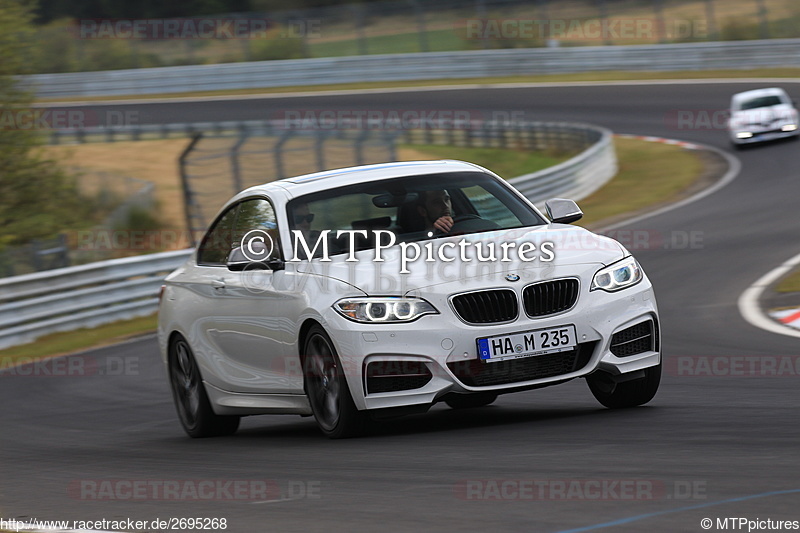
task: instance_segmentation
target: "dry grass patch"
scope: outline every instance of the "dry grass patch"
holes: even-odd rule
[[[185,227],[185,216],[178,164],[178,156],[188,144],[190,139],[177,139],[99,143],[49,146],[44,148],[46,155],[66,166],[87,174],[99,172],[127,176],[149,181],[155,184],[155,193],[159,208],[159,216],[167,228],[183,231]]]

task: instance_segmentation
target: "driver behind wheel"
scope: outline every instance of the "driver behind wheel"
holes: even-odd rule
[[[445,190],[433,190],[431,191],[420,191],[417,206],[417,212],[425,221],[426,227],[426,231],[431,232],[438,230],[443,233],[448,233],[452,228],[454,223],[453,216],[453,210],[450,194]]]

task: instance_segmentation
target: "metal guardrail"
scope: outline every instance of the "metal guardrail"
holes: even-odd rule
[[[157,310],[157,296],[163,278],[182,263],[191,254],[190,249],[106,261],[7,278],[0,278],[0,349],[32,341],[45,334],[88,327],[151,314]],[[526,143],[557,142],[561,147],[586,148],[580,154],[557,166],[509,180],[536,204],[554,196],[567,196],[577,199],[583,198],[615,176],[617,167],[611,131],[593,126],[562,123],[529,123],[503,129],[496,125],[480,128],[470,135],[486,146],[501,145],[509,140],[527,136]],[[452,131],[424,131],[414,132],[423,137],[434,135],[458,143]],[[536,134],[536,126],[548,135]]]
[[[112,260],[0,279],[0,349],[30,342],[43,335],[60,331],[68,331],[151,314],[157,309],[159,287],[166,274],[178,267],[191,253],[187,249],[149,255]]]
[[[613,142],[613,134],[610,130],[593,126],[582,126],[593,141],[588,148],[576,156],[558,165],[533,173],[514,178],[508,181],[539,207],[543,208],[544,201],[550,198],[562,196],[578,201],[593,193],[615,176],[618,170],[617,158]],[[574,124],[563,124],[568,128],[577,129],[581,126]]]
[[[143,95],[201,91],[212,91],[379,81],[450,79],[616,70],[639,71],[661,71],[800,66],[800,39],[770,40],[615,46],[512,49],[359,56],[331,58],[288,60],[91,72],[29,75],[23,78],[25,85],[35,88],[38,98],[53,98],[85,96]]]

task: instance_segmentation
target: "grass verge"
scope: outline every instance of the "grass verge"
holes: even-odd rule
[[[113,101],[128,99],[157,99],[249,95],[290,94],[294,93],[370,89],[405,88],[438,86],[445,85],[451,86],[480,84],[485,85],[523,83],[599,82],[610,81],[719,79],[754,78],[800,78],[800,68],[761,68],[759,69],[731,69],[721,70],[658,72],[652,71],[635,72],[625,71],[587,72],[565,74],[513,76],[488,78],[441,79],[433,80],[398,81],[384,81],[338,84],[328,84],[251,89],[170,93],[163,93],[148,95],[128,95],[40,99],[39,103],[62,102],[90,102]]]
[[[774,287],[774,291],[781,293],[785,293],[800,292],[800,270],[797,270],[785,277]]]
[[[72,145],[49,145],[42,148],[46,156],[57,161],[65,167],[87,175],[105,173],[141,179],[155,183],[156,200],[161,207],[159,217],[167,227],[185,228],[185,216],[183,208],[183,195],[178,168],[178,157],[191,140],[187,138],[175,139],[113,142],[115,143],[91,143]]]
[[[456,147],[436,145],[401,145],[398,152],[402,159],[412,159],[403,155],[413,150],[416,159],[426,160],[431,159],[453,159],[471,162],[489,169],[501,176],[508,177],[518,176],[551,167],[568,159],[572,155],[551,153],[535,153],[518,150],[487,148],[478,148]]]
[[[703,172],[703,163],[695,152],[670,145],[632,139],[616,138],[615,145],[618,159],[619,171],[616,177],[599,190],[578,203],[585,215],[577,224],[592,228],[600,227],[613,218],[677,200],[683,191],[689,188]]]
[[[67,332],[55,333],[39,338],[35,342],[0,350],[0,369],[13,365],[16,361],[41,358],[72,353],[90,348],[100,347],[117,343],[135,336],[155,332],[157,323],[155,315],[143,317],[111,323],[93,328],[88,328]]]
[[[603,188],[579,203],[586,216],[579,223],[584,226],[594,226],[610,218],[674,200],[693,184],[703,171],[703,164],[696,153],[675,146],[630,139],[615,139],[620,169],[618,175]],[[36,342],[0,351],[0,361],[11,361],[27,358],[54,356],[115,343],[132,336],[156,331],[156,316],[150,316],[82,330],[54,334],[40,338]],[[417,145],[409,145],[399,148],[400,159],[433,159],[446,158],[467,160],[486,167],[503,176],[517,176],[551,166],[563,160],[566,156],[554,154],[532,154],[515,150]],[[122,143],[110,145],[119,149]]]

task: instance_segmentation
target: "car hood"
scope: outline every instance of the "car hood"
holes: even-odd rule
[[[320,259],[298,262],[296,268],[298,272],[329,277],[345,282],[370,295],[404,294],[408,292],[451,282],[455,279],[462,281],[479,278],[494,279],[499,276],[514,275],[529,277],[533,275],[542,278],[558,275],[558,267],[593,264],[600,266],[608,265],[629,254],[625,248],[615,240],[575,226],[559,224],[549,225],[442,238],[417,242],[421,255],[416,261],[404,260],[403,249],[398,245],[381,250],[380,257],[384,261],[376,261],[375,248],[359,251],[348,261],[348,254],[333,255],[327,262]],[[535,257],[533,261],[522,261],[518,252],[524,243],[532,243],[536,250],[526,254],[526,258]],[[410,242],[405,251],[405,257],[412,258],[415,251]],[[456,257],[452,262],[442,261],[438,255],[440,251],[445,258]],[[507,243],[507,252],[504,260],[502,243]],[[463,247],[465,261],[461,261],[462,240],[466,243]],[[489,253],[494,248],[494,261]]]
[[[793,118],[795,114],[794,108],[788,104],[781,104],[779,105],[737,111],[732,114],[731,122],[741,124],[762,124],[767,125],[777,120],[787,120]]]

